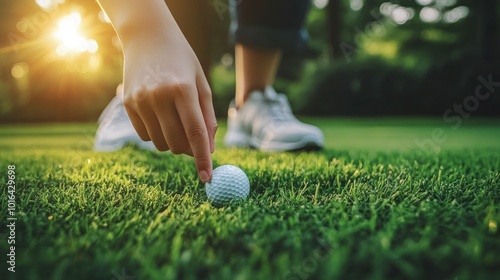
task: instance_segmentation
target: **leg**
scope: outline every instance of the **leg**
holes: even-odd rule
[[[302,27],[309,3],[307,0],[255,0],[253,1],[239,1],[232,4],[236,9],[232,14],[237,16],[237,22],[233,22],[232,27],[234,34],[236,62],[236,99],[230,106],[228,113],[228,129],[223,142],[228,146],[243,147],[248,146],[257,148],[264,151],[283,151],[303,149],[316,149],[323,146],[323,136],[321,131],[316,127],[302,123],[293,116],[286,96],[276,93],[272,87],[280,61],[283,50],[292,50],[303,45],[306,37]]]
[[[263,91],[267,87],[273,84],[280,61],[282,52],[278,49],[267,49],[257,48],[240,44],[237,44],[235,49],[236,65],[236,97],[235,99],[237,108],[242,107],[251,92],[257,90]]]
[[[236,107],[241,107],[247,99],[248,95],[254,90],[263,90],[268,86],[272,86],[281,59],[282,51],[298,49],[304,46],[307,34],[303,29],[303,25],[309,5],[309,0],[254,0],[250,1],[232,0],[233,11],[232,34],[235,43],[236,79]]]

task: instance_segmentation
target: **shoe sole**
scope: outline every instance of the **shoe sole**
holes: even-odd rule
[[[310,135],[303,137],[300,141],[294,142],[265,142],[257,138],[252,138],[246,135],[240,133],[230,135],[224,141],[226,146],[231,147],[244,148],[248,148],[257,149],[266,152],[298,151],[312,151],[321,150],[323,147],[323,142],[316,137]]]
[[[256,138],[252,138],[250,141],[251,145],[249,145],[255,148],[265,152],[275,152],[290,151],[313,150],[321,150],[323,146],[323,142],[315,137],[309,136],[304,136],[300,141],[292,142],[264,142]]]

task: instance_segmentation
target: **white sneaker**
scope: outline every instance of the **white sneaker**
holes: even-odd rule
[[[228,128],[223,142],[230,147],[250,147],[258,149],[262,151],[288,151],[306,149],[321,149],[323,146],[323,134],[320,129],[314,126],[303,123],[296,119],[291,112],[290,106],[285,95],[276,93],[272,87],[267,87],[264,92],[256,91],[252,92],[243,107],[238,110],[235,108],[234,101],[231,104],[228,113]]]
[[[110,152],[118,150],[128,145],[132,144],[138,146],[139,148],[156,151],[154,144],[150,141],[143,141],[136,132],[130,120],[123,103],[121,95],[116,95],[104,110],[98,120],[99,126],[97,130],[94,142],[94,150],[104,152]]]

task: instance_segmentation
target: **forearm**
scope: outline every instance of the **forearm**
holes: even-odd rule
[[[156,38],[164,36],[172,32],[177,32],[179,29],[174,19],[167,6],[163,0],[130,0],[126,1],[120,0],[97,0],[110,19],[121,41],[125,45],[133,41],[138,38]]]

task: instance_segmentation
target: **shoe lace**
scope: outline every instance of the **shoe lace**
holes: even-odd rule
[[[267,106],[269,110],[268,111],[270,115],[273,120],[282,121],[288,121],[293,120],[293,115],[289,106],[289,105],[284,98],[279,98],[279,97],[275,99],[264,99],[264,101]]]

